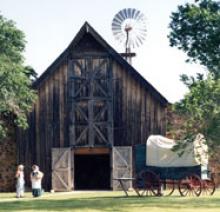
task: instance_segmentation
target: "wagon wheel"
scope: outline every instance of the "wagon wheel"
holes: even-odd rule
[[[145,193],[144,185],[144,181],[142,177],[142,172],[141,172],[135,176],[135,181],[133,183],[133,187],[135,191],[138,195],[139,196],[143,196],[144,191]]]
[[[192,174],[194,175],[187,176],[186,179],[181,179],[179,182],[179,186],[178,184],[179,191],[181,196],[192,195],[200,196],[199,195],[201,194],[202,188],[202,184],[199,176]]]
[[[202,180],[202,184],[203,192],[208,195],[213,195],[215,191],[216,187],[215,188],[215,183],[213,179],[210,180],[208,179],[204,180]]]
[[[172,195],[173,191],[174,193],[175,187],[175,181],[173,180],[165,180],[163,184],[163,188],[162,193],[164,196],[168,196]]]
[[[161,183],[159,178],[154,172],[150,171],[147,170],[140,173],[140,175],[143,181],[143,189],[140,193],[141,196],[161,196]]]

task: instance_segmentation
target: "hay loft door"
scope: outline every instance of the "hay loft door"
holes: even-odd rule
[[[132,176],[132,147],[130,146],[114,146],[112,149],[112,161],[113,171],[112,175],[113,179],[116,178],[123,178],[123,177],[127,178],[131,178]],[[113,190],[117,190],[121,189],[121,188],[118,181],[113,180],[112,184]],[[131,188],[132,187],[132,183],[133,182],[129,181],[125,183],[127,188]]]
[[[52,189],[55,191],[71,191],[73,187],[73,175],[72,170],[73,172],[72,165],[72,158],[71,149],[69,148],[52,148]]]
[[[112,69],[111,60],[106,56],[88,56],[70,60],[68,66],[68,107],[69,115],[68,113],[69,121],[69,141],[71,146],[87,146],[91,147],[98,146],[112,146],[113,140],[113,104],[112,100],[113,96],[112,85]]]

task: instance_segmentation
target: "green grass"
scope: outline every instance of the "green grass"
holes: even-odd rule
[[[0,193],[0,210],[5,212],[10,211],[23,211],[27,212],[34,211],[69,211],[78,211],[82,212],[87,211],[91,212],[98,211],[107,212],[111,211],[118,212],[120,211],[125,212],[135,211],[140,212],[144,212],[148,211],[153,212],[157,211],[160,212],[193,212],[197,211],[202,212],[220,212],[220,191],[218,191],[212,196],[190,197],[181,197],[177,194],[170,197],[144,197],[138,198],[133,192],[130,197],[126,198],[122,192],[81,192],[59,193],[45,193],[42,197],[38,198],[32,198],[31,193],[26,193],[25,198],[21,199],[16,199],[15,194],[11,193]]]

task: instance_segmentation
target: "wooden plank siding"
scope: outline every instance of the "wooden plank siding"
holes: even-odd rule
[[[114,145],[120,146],[133,145],[138,144],[145,143],[147,139],[150,134],[160,134],[164,135],[166,128],[166,111],[164,107],[142,86],[118,64],[115,62],[113,65],[113,74],[114,106]]]
[[[26,172],[30,173],[32,164],[38,164],[45,175],[43,182],[44,188],[48,190],[51,186],[51,147],[66,147],[70,145],[67,142],[67,132],[65,129],[67,125],[66,104],[66,96],[67,67],[65,63],[57,72],[46,81],[41,86],[37,91],[38,95],[38,99],[35,104],[32,111],[29,115],[28,119],[29,125],[29,129],[25,131],[21,130],[17,130],[17,146],[18,148],[17,153],[19,162],[25,164],[26,168]],[[27,174],[28,186],[30,183]]]

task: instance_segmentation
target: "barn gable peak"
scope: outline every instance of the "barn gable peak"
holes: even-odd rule
[[[162,105],[166,105],[168,103],[167,99],[160,94],[141,74],[137,71],[118,53],[100,36],[90,24],[86,21],[81,28],[67,48],[62,52],[59,56],[34,83],[33,86],[34,88],[38,88],[44,80],[46,80],[51,74],[57,70],[60,65],[64,63],[71,57],[72,53],[76,52],[80,50],[81,51],[90,52],[95,50],[97,52],[104,52],[106,53],[116,61],[134,78],[154,96]]]
[[[89,32],[89,28],[86,28],[86,33],[81,37],[77,43],[74,43],[74,45],[72,45],[70,52],[74,54],[74,53],[76,54],[80,52],[80,53],[84,53],[95,52],[102,53],[107,52],[105,48],[98,42],[97,41]]]
[[[85,22],[73,40],[69,46],[70,52],[71,50],[75,52],[77,52],[80,48],[80,51],[87,51],[106,52],[110,54],[110,56],[113,49],[101,36],[100,36],[88,22]],[[114,49],[115,53],[117,52]]]

